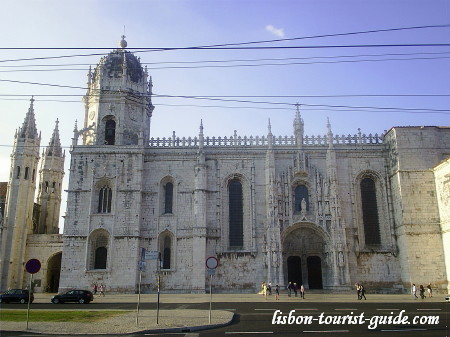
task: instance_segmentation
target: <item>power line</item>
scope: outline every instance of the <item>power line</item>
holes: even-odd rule
[[[154,67],[149,67],[148,70],[182,69],[191,69],[214,68],[227,68],[250,67],[273,66],[307,65],[318,64],[327,64],[350,63],[373,62],[396,61],[426,60],[449,59],[450,56],[443,56],[439,57],[424,57],[402,58],[371,59],[353,60],[326,61],[304,62],[275,63],[244,64],[224,65],[211,65],[189,66],[176,66]],[[88,71],[84,68],[72,69],[33,69],[11,70],[0,70],[0,73],[34,72],[43,72],[66,71]]]
[[[145,47],[127,48],[127,50],[145,51],[172,50],[197,49],[210,49],[234,46],[238,46],[254,44],[268,43],[292,41],[299,40],[332,37],[364,34],[399,31],[434,28],[445,28],[450,27],[450,24],[442,24],[440,25],[430,25],[406,27],[402,27],[381,29],[352,32],[317,35],[301,37],[279,39],[256,41],[234,43],[218,44],[189,47]],[[116,49],[110,47],[0,47],[0,50],[105,50]]]
[[[252,62],[273,61],[304,60],[321,59],[351,58],[362,57],[401,56],[426,55],[445,55],[450,54],[450,52],[422,52],[418,53],[393,53],[371,54],[336,55],[330,56],[321,56],[299,57],[274,58],[244,59],[211,60],[187,61],[173,61],[151,62],[141,62],[142,65],[186,64],[216,63]],[[44,64],[12,65],[0,65],[0,68],[13,68],[36,67],[51,67],[74,66],[91,66],[91,63],[63,63],[61,64]]]

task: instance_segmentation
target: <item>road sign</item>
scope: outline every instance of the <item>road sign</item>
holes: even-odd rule
[[[37,273],[40,269],[41,268],[41,264],[39,260],[35,259],[32,259],[28,260],[25,266],[26,271],[32,274],[33,274]]]
[[[208,257],[206,260],[206,267],[209,269],[216,269],[218,265],[218,261],[217,258],[213,257]]]
[[[159,252],[157,251],[145,251],[145,260],[157,260],[159,256]]]

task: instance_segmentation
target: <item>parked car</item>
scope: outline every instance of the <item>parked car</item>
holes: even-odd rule
[[[449,295],[445,297],[445,300],[450,302],[450,295]]]
[[[18,302],[24,304],[24,303],[28,303],[29,297],[30,299],[30,303],[34,302],[34,297],[32,293],[30,298],[29,291],[25,289],[12,289],[5,292],[0,295],[0,303]]]
[[[51,302],[55,304],[60,303],[71,302],[86,303],[86,304],[94,300],[94,298],[92,292],[87,290],[70,290],[63,294],[60,294],[52,296],[51,301]]]

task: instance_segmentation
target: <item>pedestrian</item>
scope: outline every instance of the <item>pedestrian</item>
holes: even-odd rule
[[[267,290],[269,295],[272,295],[272,286],[270,281],[268,284]]]
[[[262,288],[263,296],[267,297],[267,286],[265,280],[262,284]]]
[[[413,297],[414,299],[418,298],[417,293],[416,285],[413,283],[412,287],[412,291]]]
[[[95,282],[93,285],[93,294],[96,295],[97,293],[97,285]]]
[[[105,285],[104,287],[103,283],[101,283],[98,288],[99,292],[99,296],[103,295],[104,297],[105,295],[104,290],[105,292]]]
[[[305,299],[305,289],[303,284],[301,284],[300,289],[300,294],[302,299]]]
[[[360,288],[360,297],[361,301],[364,296],[364,300],[366,300],[365,293],[365,289],[363,285],[361,283]]]
[[[432,297],[432,290],[431,283],[429,283],[427,287],[427,289],[428,297]]]
[[[292,284],[293,283],[289,282],[287,287],[288,291],[288,297],[291,297],[292,289]]]
[[[298,295],[298,288],[296,283],[293,284],[293,290],[296,298]]]
[[[279,286],[278,283],[275,287],[275,290],[276,300],[279,300],[279,294],[280,296],[279,291]]]
[[[422,284],[419,286],[419,291],[421,299],[424,299],[425,297],[425,289]]]
[[[359,283],[355,283],[355,285],[357,292],[357,299],[360,300],[361,300],[361,291]]]

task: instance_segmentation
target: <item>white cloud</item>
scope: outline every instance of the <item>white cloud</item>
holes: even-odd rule
[[[282,38],[283,37],[285,36],[284,31],[282,28],[277,28],[272,25],[268,25],[265,27],[267,31],[268,31],[274,35],[275,35]]]

